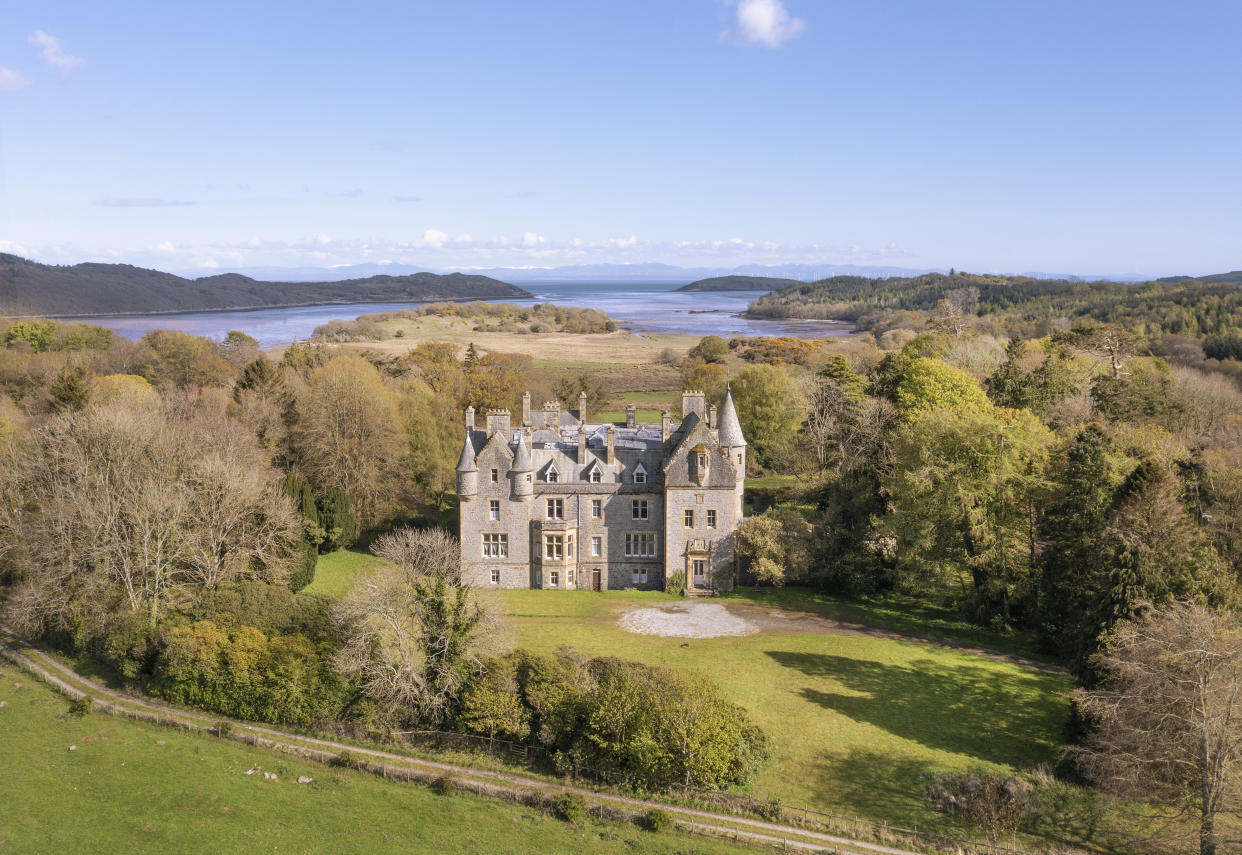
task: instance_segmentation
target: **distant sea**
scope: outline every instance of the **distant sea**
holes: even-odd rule
[[[825,321],[774,321],[750,320],[739,316],[750,302],[765,291],[704,292],[676,292],[683,283],[650,283],[554,282],[527,284],[527,290],[536,295],[534,300],[501,299],[489,301],[522,304],[544,302],[601,309],[633,333],[673,333],[700,336],[793,336],[819,339],[851,333],[852,323]],[[219,340],[229,331],[237,330],[253,337],[265,348],[309,338],[316,327],[335,319],[354,320],[358,315],[400,310],[420,306],[420,302],[398,303],[361,303],[320,306],[157,314],[102,316],[68,318],[107,327],[126,337],[136,339],[156,328],[174,329]]]

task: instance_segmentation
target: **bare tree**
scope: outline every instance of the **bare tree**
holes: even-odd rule
[[[1122,621],[1110,632],[1096,661],[1105,676],[1098,689],[1077,692],[1084,711],[1096,721],[1096,730],[1080,753],[1095,780],[1113,790],[1164,803],[1180,812],[1197,815],[1200,855],[1215,855],[1221,846],[1242,843],[1236,825],[1227,830],[1219,820],[1228,815],[1237,816],[1242,804],[1242,625],[1236,616],[1214,611],[1195,602],[1148,608],[1138,619]]]
[[[255,440],[207,404],[161,404],[157,398],[150,405],[104,404],[54,418],[30,436],[26,447],[8,457],[7,500],[0,514],[0,539],[15,584],[5,612],[25,630],[36,633],[53,627],[90,633],[101,628],[114,609],[146,613],[153,625],[182,592],[212,586],[246,574],[278,581],[285,577],[300,526],[287,499],[269,483],[275,477]]]
[[[400,529],[378,539],[372,550],[392,564],[360,584],[338,608],[336,615],[344,641],[334,661],[339,672],[359,681],[366,693],[379,703],[388,718],[437,725],[450,718],[468,681],[482,670],[482,661],[496,642],[495,614],[472,588],[461,580],[459,547],[456,538],[440,529],[418,530]]]

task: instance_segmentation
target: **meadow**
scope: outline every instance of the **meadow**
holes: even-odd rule
[[[634,634],[617,625],[616,615],[628,608],[685,602],[680,597],[659,592],[497,591],[497,605],[507,614],[505,642],[549,654],[567,645],[591,656],[610,655],[704,674],[717,683],[728,698],[746,708],[771,739],[772,758],[746,789],[752,797],[923,828],[945,823],[922,803],[920,776],[933,771],[970,768],[1014,772],[1056,762],[1072,686],[1067,678],[968,653],[890,638],[810,632],[765,631],[746,636],[691,640]],[[900,598],[855,602],[817,595],[803,588],[761,592],[744,590],[718,601],[764,612],[803,613],[900,632],[912,632],[1019,654],[1030,653],[1029,641],[975,627],[934,606]],[[343,590],[377,561],[357,552],[323,556],[313,589],[323,594]]]
[[[92,852],[168,853],[221,852],[272,852],[393,853],[430,852],[529,855],[551,852],[737,854],[745,847],[676,833],[653,834],[623,823],[587,821],[579,825],[567,824],[535,808],[463,794],[437,795],[424,786],[386,781],[362,772],[326,766],[208,736],[100,714],[70,715],[68,701],[17,668],[0,663],[0,743],[4,751],[5,774],[0,777],[0,851],[35,853]],[[278,776],[275,782],[245,771],[257,766]],[[295,783],[299,775],[316,779],[309,785]]]

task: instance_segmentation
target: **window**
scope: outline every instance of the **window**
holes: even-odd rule
[[[712,509],[708,509],[706,512],[706,524],[708,529],[715,529],[717,526],[716,510]]]
[[[647,584],[648,574],[645,569],[643,570],[634,570],[632,576],[633,584]]]
[[[602,554],[602,537],[598,536],[591,537],[591,557],[600,557]]]
[[[704,471],[707,466],[707,454],[704,452],[698,452],[696,455],[696,466],[699,471]]]
[[[648,500],[632,500],[632,519],[637,520],[648,520]]]
[[[501,533],[482,533],[482,556],[485,558],[508,558],[507,534]]]
[[[490,576],[490,580],[492,584],[499,584],[500,578],[500,574],[499,570],[492,570]]]
[[[655,557],[656,552],[655,533],[651,532],[627,532],[625,536],[625,556],[630,557]]]
[[[639,484],[646,483],[647,479],[647,473],[643,466],[639,464],[634,471],[633,476],[634,483]]]
[[[497,522],[500,518],[500,500],[489,500],[489,519]]]
[[[684,511],[684,527],[689,528],[694,528],[694,512],[691,508]]]
[[[602,483],[602,473],[598,467],[596,467],[591,470],[590,475],[590,479],[591,483]]]
[[[546,479],[548,483],[559,483],[559,471],[553,466],[550,465],[546,473]]]
[[[499,470],[496,468],[492,468],[490,471],[490,479],[492,483],[498,483],[499,479]]]
[[[559,586],[559,572],[555,571],[551,571],[550,576],[550,584],[553,588]]]
[[[546,519],[564,519],[564,500],[560,498],[554,499],[547,499],[547,508]]]
[[[574,583],[574,571],[570,568],[567,572],[567,586],[572,586]]]
[[[574,538],[572,534],[566,535],[566,557],[572,560],[576,557],[574,549]]]
[[[743,455],[740,451],[737,456],[737,462],[738,464],[742,464],[743,460]]]
[[[602,499],[591,499],[591,517],[597,519],[602,517]]]
[[[561,535],[545,535],[545,558],[553,560],[563,560],[564,556],[564,537]]]

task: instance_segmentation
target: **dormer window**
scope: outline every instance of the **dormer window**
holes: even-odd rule
[[[602,483],[602,474],[599,468],[597,467],[590,472],[590,479],[591,483]]]
[[[640,463],[635,469],[633,473],[633,482],[636,484],[645,484],[647,481],[647,474],[645,469]]]
[[[705,469],[707,465],[707,456],[706,452],[698,452],[696,455],[696,466],[701,470]]]
[[[592,462],[587,466],[582,475],[583,480],[597,484],[602,483],[602,470],[597,462]]]
[[[559,483],[559,472],[554,465],[550,465],[546,471],[546,481],[549,483]]]

